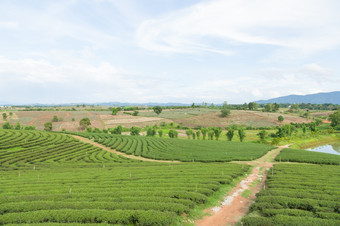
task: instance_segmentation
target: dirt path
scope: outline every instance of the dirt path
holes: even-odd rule
[[[226,196],[221,205],[207,210],[205,211],[211,213],[211,216],[205,216],[203,219],[196,221],[196,225],[201,226],[208,226],[212,225],[216,226],[229,225],[236,225],[241,219],[241,218],[247,214],[250,206],[256,198],[256,194],[260,191],[264,184],[266,177],[265,171],[273,166],[274,158],[278,155],[281,150],[288,147],[290,145],[285,145],[270,151],[265,155],[257,160],[246,162],[233,162],[235,163],[244,164],[248,164],[254,166],[251,173],[229,192],[228,196]],[[247,198],[242,196],[242,193],[247,190],[252,194]]]
[[[130,155],[120,152],[119,152],[114,149],[109,148],[105,146],[90,140],[86,138],[74,135],[69,135],[77,139],[86,143],[88,143],[112,153],[128,158],[133,159],[145,161],[152,162],[172,163],[180,163],[180,161],[176,161],[158,160],[150,159],[138,156]]]

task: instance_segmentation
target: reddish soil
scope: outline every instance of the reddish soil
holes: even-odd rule
[[[273,166],[273,161],[276,156],[283,148],[287,148],[288,146],[289,145],[282,146],[269,152],[264,156],[254,161],[246,162],[234,162],[236,163],[254,165],[252,172],[235,187],[232,190],[227,196],[221,206],[212,208],[205,211],[212,214],[211,216],[207,216],[202,219],[197,221],[195,225],[204,226],[208,226],[212,225],[216,226],[229,225],[236,225],[241,219],[244,216],[248,213],[250,205],[254,202],[257,193],[260,191],[264,184],[266,177],[265,171]],[[247,198],[242,197],[242,193],[247,189],[251,191],[251,195]],[[259,179],[261,181],[255,186],[250,186]],[[262,171],[260,170],[262,167]]]

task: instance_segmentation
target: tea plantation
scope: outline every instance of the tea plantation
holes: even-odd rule
[[[80,223],[86,224],[159,225],[168,225],[175,224],[179,216],[190,212],[192,208],[205,202],[207,198],[220,188],[221,184],[229,184],[235,178],[243,175],[249,170],[249,166],[236,164],[222,163],[162,163],[140,162],[120,157],[116,155],[77,140],[65,134],[44,132],[42,131],[0,130],[0,224],[29,224],[36,225],[42,223],[68,224],[73,225]]]
[[[323,164],[340,165],[340,155],[329,154],[325,153],[315,152],[303,150],[286,148],[288,149],[286,149],[282,150],[279,155],[275,158],[276,161],[289,162],[313,163],[316,164]]]
[[[243,225],[335,225],[340,225],[340,166],[303,164],[278,164],[274,166],[273,175],[269,174],[266,183],[266,188],[257,194],[256,202],[251,207],[251,213],[242,220]]]
[[[257,159],[266,154],[270,150],[274,148],[268,145],[251,143],[217,141],[205,140],[185,140],[177,139],[157,138],[138,136],[117,135],[94,133],[72,133],[74,134],[94,140],[94,141],[116,150],[124,153],[147,158],[162,160],[177,160],[185,162],[193,162],[197,161],[202,162],[217,162],[240,161],[245,161]]]

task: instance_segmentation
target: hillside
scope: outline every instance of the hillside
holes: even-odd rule
[[[336,91],[332,92],[324,93],[320,93],[305,95],[292,95],[275,98],[266,100],[263,100],[255,101],[260,104],[275,103],[288,103],[292,104],[297,103],[301,103],[322,104],[328,103],[333,104],[340,104],[340,91]]]

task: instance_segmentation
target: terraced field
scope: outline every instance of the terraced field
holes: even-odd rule
[[[93,133],[71,133],[88,138],[113,149],[128,154],[147,158],[163,160],[177,160],[187,162],[193,162],[197,161],[204,162],[217,162],[240,161],[254,160],[266,154],[270,150],[274,148],[267,145],[250,143],[214,141],[204,140],[206,141],[198,140],[185,140],[175,139],[157,138],[137,136],[130,136]]]
[[[220,188],[221,184],[229,184],[235,178],[245,174],[249,170],[249,166],[236,164],[222,163],[180,163],[172,164],[139,162],[123,158],[90,145],[81,142],[64,134],[35,131],[0,130],[0,224],[31,224],[50,223],[74,225],[78,223],[92,224],[155,225],[174,225],[179,216],[190,212],[193,207],[206,202],[207,198]]]
[[[340,225],[340,191],[339,187],[340,181],[340,167],[327,165],[299,164],[278,164],[274,166],[273,175],[269,175],[266,182],[266,189],[261,191],[257,196],[256,202],[251,207],[251,213],[242,220],[243,225],[335,225]]]
[[[57,133],[52,133],[41,131],[8,130],[0,130],[0,161],[1,167],[12,166],[24,166],[28,163],[31,164],[62,163],[85,162],[92,163],[115,162],[127,162],[134,161],[120,156],[115,155],[99,148],[97,148],[89,144],[84,143],[72,137]]]

